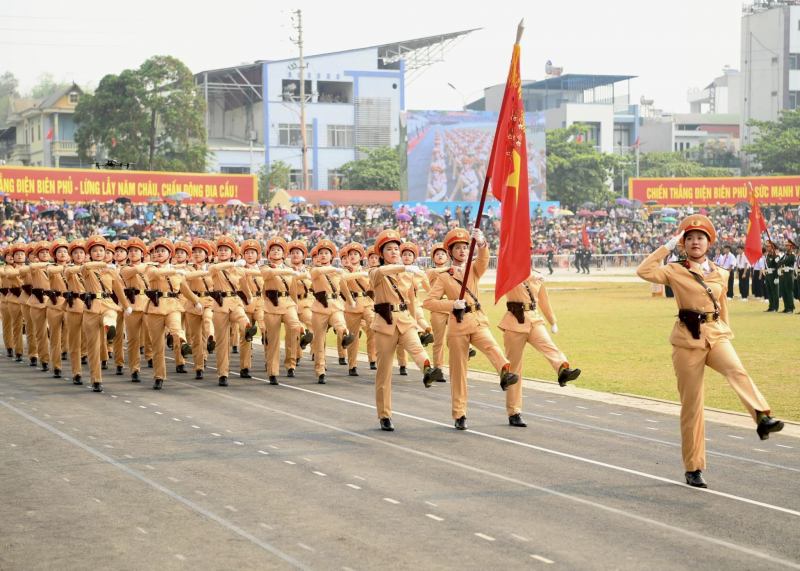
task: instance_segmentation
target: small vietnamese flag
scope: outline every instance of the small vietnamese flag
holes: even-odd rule
[[[46,139],[48,140],[52,140],[54,135],[53,128],[50,128],[46,134]]]
[[[111,144],[112,148],[116,147],[117,142],[116,137],[112,137],[111,140]]]
[[[587,228],[585,223],[582,228],[582,233],[581,231],[582,239],[582,243],[584,247],[589,248],[591,245]]]
[[[750,209],[750,213],[744,253],[746,257],[751,264],[755,264],[762,255],[762,246],[761,233],[767,230],[767,225],[760,209],[760,207],[751,186],[749,195]]]

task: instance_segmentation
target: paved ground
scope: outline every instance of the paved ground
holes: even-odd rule
[[[140,386],[113,374],[105,379],[106,391],[99,395],[0,356],[0,569],[284,569],[489,569],[522,567],[576,569],[707,569],[800,568],[800,440],[783,434],[759,442],[752,428],[708,423],[710,491],[683,486],[676,416],[572,395],[573,391],[526,387],[526,430],[508,427],[500,387],[477,374],[471,386],[468,432],[455,432],[449,418],[449,384],[424,389],[417,371],[394,379],[395,433],[378,431],[371,374],[363,369],[360,378],[346,377],[346,369],[329,359],[329,385],[316,385],[307,359],[301,363],[298,379],[281,378],[281,387],[269,386],[264,375],[249,381],[233,376],[230,388],[217,388],[215,371],[209,369],[205,382],[171,373],[163,392],[152,391],[148,369]]]

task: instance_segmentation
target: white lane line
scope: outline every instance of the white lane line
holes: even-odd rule
[[[124,457],[128,459],[132,459],[134,458],[133,456],[129,454],[125,454]]]
[[[136,527],[136,528],[140,533],[144,534],[148,534],[148,533],[144,528],[140,527]]]
[[[401,503],[399,501],[392,498],[391,498],[386,497],[382,499],[387,502],[396,505]]]
[[[438,507],[438,504],[429,501],[425,501],[425,504],[434,507]]]
[[[92,435],[88,435],[88,438],[92,440],[96,440],[96,437]]]
[[[490,392],[498,393],[502,392],[500,390],[496,389],[490,389]]]
[[[588,407],[586,407],[579,405],[575,405],[575,409],[576,408],[583,410],[588,410]]]
[[[142,409],[147,409],[147,406],[143,405],[139,405],[139,408]]]
[[[312,462],[312,460],[310,458],[304,457],[302,459],[307,462]]]
[[[308,550],[306,551],[314,552],[315,550],[309,546],[303,543],[299,542],[296,544],[303,549]]]
[[[234,441],[232,442],[236,445],[243,446],[244,444],[243,442],[239,441]]]
[[[365,481],[366,481],[366,478],[356,475],[355,475],[352,477],[358,480]]]
[[[258,454],[259,453],[263,455],[269,455],[269,452],[262,450],[258,450]]]
[[[112,445],[108,444],[104,444],[104,447],[108,449],[112,449],[115,447]]]
[[[62,425],[66,423],[62,420],[57,420],[57,423],[62,424]]]
[[[288,460],[284,460],[284,464],[285,463],[289,465],[296,465],[296,463],[292,461]]]
[[[614,412],[609,412],[609,415],[618,416],[623,416],[623,414],[622,413]]]
[[[150,470],[155,470],[155,469],[152,465],[146,464],[145,467]]]
[[[655,427],[646,427],[646,429],[654,431],[658,431],[659,429]]]
[[[159,411],[155,411],[154,410],[155,414],[159,415],[163,415],[163,412]]]
[[[598,419],[600,419],[600,417],[593,415],[586,415],[587,418]]]
[[[200,490],[195,490],[195,493],[203,497],[206,497],[207,495],[208,494]]]
[[[213,432],[209,434],[211,434],[211,435],[216,437],[220,437],[222,435],[219,433]]]
[[[745,438],[740,436],[734,435],[728,435],[728,437],[735,439],[742,440]]]
[[[158,404],[150,402],[149,404],[152,406],[157,406],[155,407],[159,406]]]
[[[275,445],[274,445],[271,444],[267,446],[272,449],[277,449],[275,450],[279,449],[279,447]]]
[[[478,537],[487,541],[495,541],[495,538],[479,532],[474,533],[474,535]]]
[[[761,452],[768,452],[768,451],[763,449],[757,448],[753,448],[754,451]]]
[[[91,498],[97,503],[103,503],[97,498]]]
[[[182,420],[180,418],[174,417],[173,416],[172,420],[178,422],[182,422]]]
[[[223,506],[228,510],[232,512],[238,512],[238,511],[234,506],[228,505]]]
[[[69,478],[65,477],[62,477],[63,480],[68,483],[70,482]]]
[[[186,559],[186,557],[184,555],[180,554],[175,554],[175,558],[181,561],[185,561]]]
[[[791,446],[780,444],[776,444],[776,446],[788,449],[793,449],[793,447]]]
[[[233,433],[233,431],[229,429],[226,429],[226,432],[229,433]]]
[[[442,518],[433,514],[428,513],[424,514],[429,518],[435,521],[440,522],[444,521],[444,518]]]
[[[263,522],[259,522],[259,526],[265,529],[270,530],[274,529],[273,526],[271,526]]]
[[[174,477],[169,476],[167,479],[174,483],[176,483],[180,482],[180,480]]]
[[[519,535],[515,534],[511,534],[511,537],[523,542],[527,542],[530,541],[529,539]]]
[[[111,395],[111,398],[118,398],[117,395]],[[12,399],[14,398],[12,397],[11,397]]]
[[[650,419],[646,419],[645,418],[646,422],[653,423],[658,423],[661,421]]]
[[[44,417],[47,418],[51,418],[51,415],[47,413],[44,413]],[[35,410],[37,409],[32,409]]]
[[[313,471],[312,473],[321,477],[324,477],[328,475],[324,473],[319,471]]]
[[[553,564],[554,562],[555,561],[546,558],[539,555],[532,554],[529,556],[534,559],[546,564]]]
[[[363,489],[359,486],[354,484],[348,483],[346,486],[356,490],[358,490]]]
[[[10,443],[10,447],[17,447],[17,444],[14,443]]]
[[[129,404],[132,402],[129,400],[124,400],[124,403]]]

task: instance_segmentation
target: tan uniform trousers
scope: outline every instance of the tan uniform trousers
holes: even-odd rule
[[[449,314],[436,312],[431,312],[431,322],[432,332],[434,336],[433,347],[433,367],[440,367],[444,365],[445,350],[444,352],[447,327],[449,319]]]
[[[348,331],[356,335],[360,339],[363,329],[366,333],[366,339],[368,362],[376,362],[377,356],[375,334],[371,327],[372,322],[375,317],[374,311],[370,308],[365,308],[364,313],[349,313],[345,312],[344,316]],[[355,341],[346,348],[348,364],[349,369],[357,366],[357,362],[359,349],[359,343]]]
[[[303,333],[303,325],[300,321],[295,307],[289,307],[284,314],[275,314],[268,312],[264,312],[265,326],[263,335],[266,335],[267,340],[266,353],[266,368],[267,374],[277,376],[279,372],[280,362],[280,337],[281,323],[285,327],[285,340],[294,339],[299,349],[298,337]],[[290,355],[290,349],[287,343],[286,355]]]
[[[6,349],[14,349],[13,343],[12,324],[12,319],[8,307],[9,303],[3,298],[0,302],[0,319],[2,319],[2,330],[3,338]]]
[[[418,367],[422,370],[428,357],[420,342],[416,328],[410,327],[401,335],[396,326],[392,335],[376,332],[374,333],[376,342],[377,360],[377,366],[375,386],[376,400],[376,407],[378,418],[390,418],[392,413],[392,404],[391,400],[392,388],[392,375],[393,359],[396,348],[409,353]]]
[[[25,326],[26,337],[27,341],[28,355],[29,358],[38,357],[38,349],[37,340],[33,324],[30,310],[30,306],[25,303],[20,305],[22,316]]]
[[[204,309],[201,315],[188,312],[185,314],[186,326],[186,331],[189,337],[189,342],[192,347],[192,353],[195,371],[204,369],[207,356],[207,344],[208,338],[214,335],[213,322],[213,310],[209,307]]]
[[[179,346],[186,338],[181,321],[181,312],[176,311],[165,314],[156,314],[146,313],[144,317],[145,326],[152,334],[154,378],[164,380],[166,380],[166,342],[164,332],[173,336]]]
[[[325,357],[325,345],[327,330],[329,326],[333,328],[338,338],[348,329],[342,311],[334,311],[329,314],[323,313],[312,312],[313,349],[315,372],[317,376],[325,373],[326,358]]]
[[[124,314],[122,311],[117,312],[116,326],[116,335],[112,345],[112,349],[116,366],[125,366],[125,358],[124,343],[125,339]]]
[[[754,420],[758,411],[769,413],[770,407],[744,368],[735,350],[729,340],[724,339],[717,342],[714,346],[701,349],[695,349],[673,346],[672,358],[681,400],[681,417],[682,455],[686,471],[705,470],[706,466],[704,409],[704,369],[706,365],[724,376]]]
[[[512,372],[518,375],[520,381],[510,386],[506,392],[506,408],[508,416],[520,413],[522,409],[522,368],[524,351],[526,344],[530,345],[544,356],[557,374],[562,364],[568,364],[567,358],[554,343],[548,332],[544,323],[540,322],[536,324],[532,324],[528,332],[519,332],[504,330],[503,335],[505,352],[510,364]]]
[[[487,327],[482,326],[475,333],[469,334],[450,335],[447,339],[449,351],[449,367],[451,384],[452,418],[457,419],[466,415],[468,392],[466,379],[467,375],[467,365],[469,348],[471,344],[489,359],[493,367],[499,372],[506,363],[507,359]]]
[[[213,310],[213,325],[215,333],[216,348],[215,351],[218,376],[228,376],[230,363],[231,337],[231,330],[233,329],[237,338],[239,337],[239,330],[240,328],[249,326],[249,320],[243,308],[239,305],[232,305],[229,310],[223,311]],[[231,303],[226,300],[226,304]]]
[[[131,314],[124,317],[125,329],[128,342],[127,349],[127,354],[128,366],[131,372],[139,372],[141,360],[140,349],[143,343],[146,330],[144,326],[144,319],[145,313],[141,311],[133,311]]]
[[[82,329],[83,317],[83,313],[65,311],[65,318],[67,333],[68,350],[71,367],[72,376],[78,375],[82,374],[81,357],[88,352],[87,341]]]
[[[8,313],[11,330],[10,340],[11,340],[10,346],[14,349],[15,355],[22,355],[24,351],[22,330],[23,328],[23,316],[20,303],[9,302],[7,305],[7,313]]]
[[[299,336],[289,335],[288,329],[285,334],[285,350],[284,365],[286,369],[292,368],[296,368],[298,360],[302,357],[302,350],[300,347]],[[313,330],[312,315],[310,305],[303,307],[298,305],[297,312],[299,320],[304,328],[309,330]]]
[[[240,349],[240,368],[252,369],[253,341],[246,341],[244,330],[250,325],[248,324],[240,327],[239,335],[241,340]],[[262,347],[264,339],[269,341],[266,331],[267,327],[265,320],[265,314],[264,310],[260,308],[250,312],[245,312],[250,322],[257,325],[262,337]],[[268,358],[268,347],[264,346],[265,363]]]
[[[106,340],[105,327],[116,326],[117,310],[109,309],[101,313],[94,313],[87,311],[83,312],[82,327],[82,332],[87,341],[88,359],[91,381],[98,382],[102,381],[101,364]]]
[[[68,345],[68,338],[66,326],[65,312],[61,309],[49,307],[46,310],[50,338],[49,339],[49,349],[50,363],[54,369],[62,370],[62,360],[61,356],[64,348]]]

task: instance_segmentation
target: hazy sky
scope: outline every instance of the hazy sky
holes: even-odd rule
[[[727,65],[739,68],[741,2],[737,0],[608,0],[604,2],[591,0],[503,2],[443,2],[411,0],[400,2],[303,1],[293,4],[263,1],[235,0],[207,3],[179,0],[139,0],[127,2],[31,0],[3,0],[0,4],[0,72],[12,71],[20,81],[22,91],[28,90],[42,73],[50,72],[58,79],[96,86],[103,75],[139,65],[152,54],[176,55],[195,72],[265,59],[291,58],[297,50],[289,40],[291,33],[290,10],[302,8],[307,55],[403,40],[472,28],[484,28],[462,39],[437,63],[407,86],[407,109],[454,109],[480,96],[484,87],[505,80],[517,23],[523,16],[527,24],[520,57],[524,79],[542,79],[548,58],[567,73],[625,74],[638,76],[630,85],[635,102],[642,95],[654,99],[657,107],[673,111],[689,111],[685,93],[691,87],[704,87]]]

